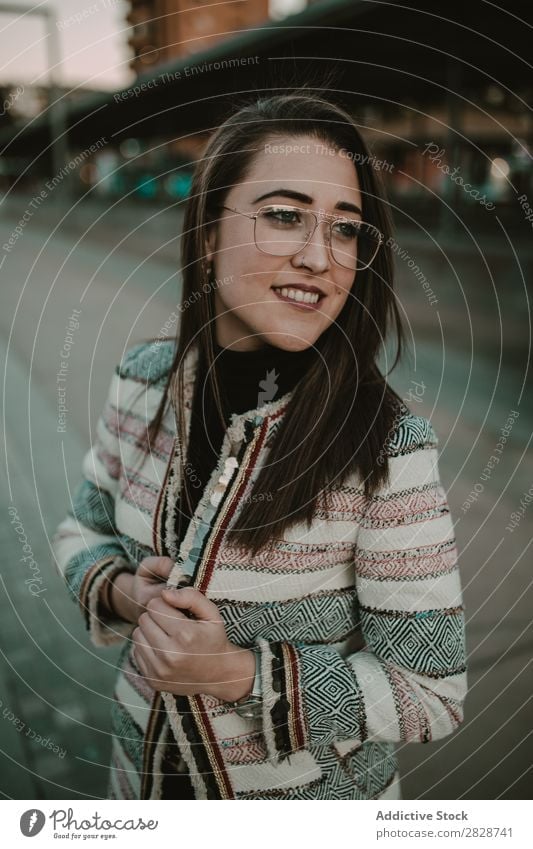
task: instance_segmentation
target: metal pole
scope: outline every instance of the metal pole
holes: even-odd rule
[[[60,90],[58,83],[60,60],[60,51],[55,10],[46,8],[45,12],[48,31],[48,70],[50,99],[49,100],[49,115],[50,135],[53,169],[54,176],[61,174],[61,170],[66,164],[68,160],[68,133],[67,129],[65,96]],[[71,175],[68,168],[61,181],[54,190],[54,195],[59,187],[62,199],[67,198],[70,194]]]
[[[50,131],[50,140],[53,172],[53,176],[59,175],[68,160],[68,139],[64,98],[57,82],[60,68],[60,51],[55,11],[43,5],[36,7],[10,3],[0,3],[0,13],[12,14],[18,17],[24,14],[31,14],[40,16],[45,18],[47,33],[47,57],[49,94],[48,115]],[[69,175],[67,172],[54,191],[54,195],[59,192],[63,198],[69,194]]]

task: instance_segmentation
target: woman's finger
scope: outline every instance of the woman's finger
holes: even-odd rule
[[[143,559],[138,566],[137,574],[141,577],[154,579],[158,579],[163,581],[167,580],[174,565],[174,561],[170,558],[166,557],[150,556]]]
[[[162,590],[161,596],[163,600],[176,609],[179,609],[193,615],[198,620],[214,622],[221,622],[222,618],[217,606],[212,602],[201,592],[195,588],[190,587],[186,587],[178,590],[166,588]]]
[[[141,647],[145,647],[151,651],[155,657],[156,653],[164,657],[167,652],[171,652],[174,647],[169,635],[161,628],[146,611],[139,617],[138,626],[140,632],[137,636],[137,644]]]
[[[133,650],[134,659],[137,666],[141,673],[151,685],[155,687],[156,678],[154,677],[157,660],[153,650],[150,646],[149,641],[142,631],[141,627],[137,627],[132,634]]]
[[[150,675],[148,667],[137,646],[133,651],[133,661],[140,674],[149,682]]]
[[[170,637],[178,636],[183,626],[183,622],[190,622],[190,618],[184,613],[169,604],[160,596],[151,599],[146,608],[146,612],[162,631]]]

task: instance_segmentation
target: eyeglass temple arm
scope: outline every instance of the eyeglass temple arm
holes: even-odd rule
[[[257,213],[253,214],[248,214],[236,209],[222,204],[220,208],[225,209],[252,219],[258,218],[257,217]]]

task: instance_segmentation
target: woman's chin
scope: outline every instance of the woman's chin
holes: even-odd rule
[[[261,333],[261,337],[264,343],[275,347],[285,351],[295,353],[303,351],[316,343],[317,336],[310,337],[309,334],[295,333],[294,322],[286,327],[281,327],[275,331],[271,330]]]

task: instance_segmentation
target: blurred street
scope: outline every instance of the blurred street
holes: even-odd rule
[[[104,798],[110,745],[109,716],[118,650],[92,648],[80,615],[51,564],[49,539],[64,514],[115,366],[129,346],[160,333],[179,301],[179,206],[163,212],[137,203],[82,202],[71,209],[56,202],[37,208],[12,249],[0,252],[2,291],[0,342],[5,365],[3,394],[5,435],[3,465],[8,475],[2,490],[1,542],[3,546],[0,691],[0,748],[4,756],[0,793],[9,798]],[[531,341],[530,318],[532,239],[512,242],[476,234],[479,249],[463,235],[441,236],[436,245],[428,235],[399,231],[396,241],[421,268],[438,300],[432,304],[406,260],[397,255],[399,295],[411,336],[412,355],[391,376],[391,383],[414,411],[431,419],[440,441],[440,472],[455,523],[468,624],[469,684],[465,722],[454,736],[432,744],[399,746],[404,799],[527,799],[531,794],[533,753],[531,694],[533,643],[531,628],[532,504],[522,512],[520,503],[533,485],[531,457],[532,381],[527,373]],[[30,575],[8,508],[14,508],[40,570],[42,594],[32,595],[25,581]],[[0,207],[0,244],[5,243],[32,197],[11,196]],[[72,334],[66,379],[66,426],[58,432],[58,375],[67,332]],[[506,426],[509,432],[498,463],[485,471]],[[79,328],[67,331],[73,310],[79,311]],[[513,513],[521,515],[516,527],[507,531]]]

